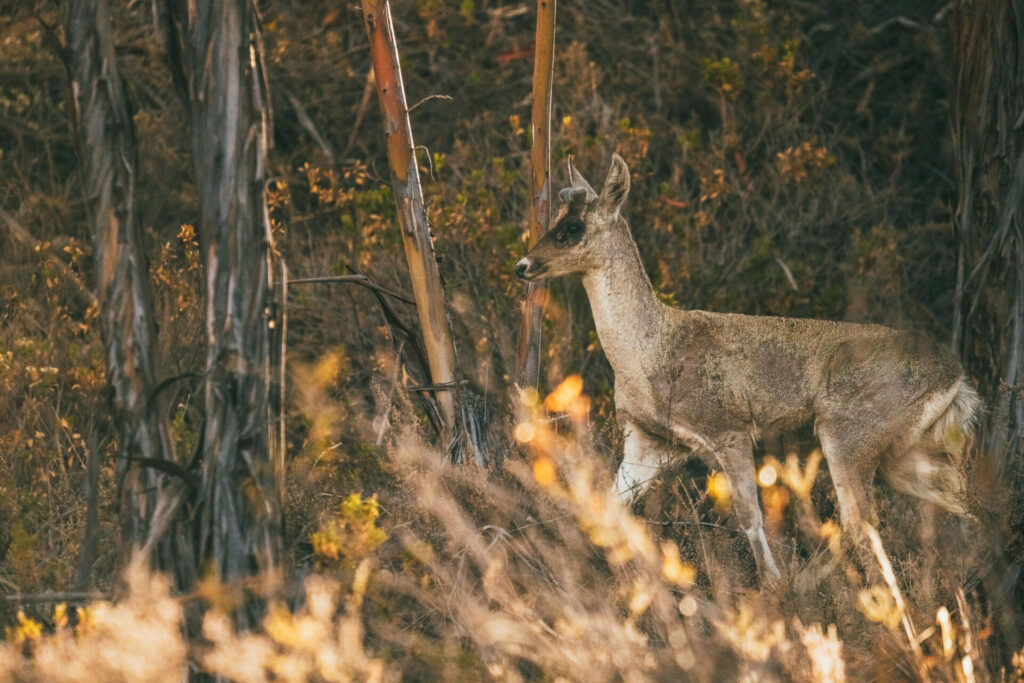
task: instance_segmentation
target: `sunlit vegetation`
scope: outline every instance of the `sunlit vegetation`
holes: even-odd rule
[[[970,492],[990,513],[979,529],[878,485],[878,553],[858,558],[841,532],[827,467],[810,432],[758,445],[757,469],[769,540],[784,569],[781,585],[760,589],[745,536],[734,527],[728,479],[694,461],[667,472],[633,511],[610,495],[611,470],[622,450],[612,402],[613,381],[578,281],[553,281],[543,323],[540,391],[515,392],[512,382],[522,292],[512,267],[526,252],[534,9],[528,2],[401,0],[392,5],[420,172],[467,403],[479,420],[492,468],[447,464],[423,385],[431,381],[416,351],[417,325],[359,4],[275,0],[261,3],[273,129],[265,198],[276,249],[292,278],[364,274],[383,294],[349,282],[294,285],[287,294],[283,567],[279,574],[223,583],[199,567],[197,584],[185,593],[121,543],[123,464],[111,415],[89,213],[66,107],[66,78],[54,46],[64,38],[55,6],[0,8],[0,210],[0,310],[0,625],[0,680],[180,680],[183,670],[238,680],[806,680],[917,679],[964,681],[1024,677],[1018,585],[1011,579],[1022,558],[1021,479]],[[931,2],[563,3],[559,3],[551,145],[555,192],[565,181],[565,157],[596,177],[615,150],[634,174],[626,211],[642,257],[661,298],[680,307],[882,323],[948,342],[954,322],[956,173],[950,136],[951,53],[944,9]],[[186,114],[156,38],[149,3],[113,2],[115,43],[139,145],[138,204],[156,313],[160,389],[175,451],[185,464],[202,445],[205,353],[203,243]],[[84,588],[72,591],[90,506],[86,472],[90,454],[99,453],[97,551]],[[265,607],[256,629],[239,628],[232,611],[254,597]]]

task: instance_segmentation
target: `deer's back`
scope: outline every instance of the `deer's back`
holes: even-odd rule
[[[698,433],[755,429],[761,433],[792,429],[825,412],[851,410],[859,405],[893,402],[893,410],[917,401],[932,388],[947,388],[962,375],[962,369],[952,355],[920,337],[880,326],[818,320],[724,314],[669,309],[666,318],[666,340],[663,351],[653,347],[645,351],[649,385],[648,408]],[[635,392],[627,392],[626,402],[636,402]]]

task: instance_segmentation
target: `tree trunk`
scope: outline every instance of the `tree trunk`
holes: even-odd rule
[[[1016,481],[1020,474],[1024,424],[1024,201],[1024,0],[979,0],[958,3],[952,15],[955,79],[953,125],[959,194],[956,218],[956,232],[958,243],[958,271],[955,304],[954,344],[970,373],[979,379],[990,409],[978,437],[985,473],[995,482]]]
[[[435,392],[443,424],[442,437],[446,447],[451,448],[457,434],[456,377],[456,363],[454,347],[444,304],[444,294],[427,221],[396,43],[388,0],[363,0],[362,5],[365,25],[369,41],[378,94],[387,137],[387,151],[402,237],[433,385],[450,385]]]
[[[131,109],[117,69],[108,0],[67,0],[60,6],[68,48],[71,118],[77,136],[85,195],[92,215],[94,246],[101,325],[106,351],[107,378],[111,389],[115,429],[119,450],[118,470],[122,483],[122,530],[125,547],[146,547],[152,551],[155,567],[172,572],[182,557],[190,567],[191,545],[179,527],[169,536],[165,534],[171,526],[160,519],[160,501],[177,497],[187,484],[182,479],[150,466],[154,463],[175,463],[169,429],[161,397],[153,393],[156,383],[155,325],[142,232],[136,210],[135,195],[137,152]],[[178,573],[179,588],[191,582],[190,572]],[[96,453],[90,454],[90,469],[94,468]]]
[[[271,367],[276,351],[274,339],[276,329],[273,272],[273,242],[265,204],[266,160],[269,137],[269,100],[262,60],[261,30],[256,8],[249,0],[206,2],[167,0],[162,12],[172,64],[190,110],[194,162],[200,214],[199,229],[207,284],[206,319],[207,348],[202,453],[202,492],[199,537],[200,558],[224,582],[259,574],[269,580],[279,561],[282,534],[281,485],[283,449],[276,428],[282,390]],[[259,609],[252,604],[241,623],[256,624]]]
[[[956,4],[951,19],[955,75],[952,116],[959,196],[955,221],[958,255],[954,329],[954,344],[970,374],[977,378],[989,409],[982,419],[975,445],[980,454],[974,488],[989,502],[986,524],[992,557],[983,578],[996,631],[990,649],[1002,644],[1005,652],[1015,652],[1020,647],[1019,574],[1020,541],[1019,514],[1022,467],[1022,434],[1024,430],[1024,375],[1024,203],[1024,0],[975,0]]]
[[[555,26],[557,0],[538,0],[531,122],[532,139],[531,148],[530,181],[531,197],[528,228],[528,246],[532,247],[548,229],[550,218],[551,181],[550,174],[550,144]],[[520,388],[537,388],[539,382],[541,331],[543,308],[547,293],[546,283],[530,281],[527,285],[523,305],[516,360],[515,381]]]

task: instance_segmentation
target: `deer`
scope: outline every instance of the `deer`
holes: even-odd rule
[[[623,455],[613,487],[621,501],[630,506],[666,467],[696,453],[722,469],[732,492],[732,513],[749,540],[761,584],[774,584],[782,576],[766,538],[757,489],[754,450],[757,440],[812,424],[831,475],[844,537],[863,540],[863,523],[877,524],[872,483],[878,469],[893,489],[930,502],[962,518],[973,519],[967,505],[963,459],[981,401],[958,360],[950,352],[917,335],[879,325],[685,310],[664,304],[654,291],[622,210],[630,189],[630,173],[624,160],[615,153],[599,196],[568,159],[570,186],[558,192],[561,204],[550,229],[515,266],[516,277],[529,281],[581,274],[600,343],[613,370],[615,415],[623,436]]]

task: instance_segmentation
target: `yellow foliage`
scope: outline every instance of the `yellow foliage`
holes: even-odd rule
[[[730,483],[727,476],[724,472],[714,472],[709,475],[707,482],[707,486],[708,494],[714,502],[716,509],[723,511],[731,508],[732,498],[732,492]]]
[[[534,461],[533,468],[534,477],[540,486],[547,486],[551,484],[555,481],[556,471],[554,463],[551,459],[545,456],[540,456]]]
[[[858,607],[864,616],[871,621],[883,624],[891,630],[896,629],[900,622],[902,616],[891,594],[883,586],[874,585],[861,591],[858,596]]]
[[[353,566],[377,549],[387,538],[386,532],[378,527],[379,507],[376,495],[364,501],[359,493],[353,493],[346,498],[341,506],[340,514],[323,524],[318,531],[314,532],[311,539],[315,554],[320,561],[340,562],[346,566]]]
[[[318,386],[325,387],[332,385],[337,380],[345,362],[345,357],[340,351],[336,350],[327,353],[315,363],[312,369],[312,379]]]
[[[681,560],[676,544],[670,541],[664,541],[661,546],[663,559],[662,570],[665,579],[671,583],[684,588],[692,586],[696,579],[696,570],[692,565]]]
[[[784,467],[772,456],[765,457],[765,467],[772,467],[777,473],[779,479],[801,499],[805,500],[809,498],[822,457],[821,450],[816,448],[810,454],[804,468],[800,467],[798,455],[794,453],[788,453]]]
[[[42,624],[26,616],[23,610],[19,609],[17,613],[17,626],[6,628],[7,641],[19,645],[27,642],[31,643],[39,639],[42,634]]]
[[[812,174],[825,167],[835,164],[835,158],[830,155],[824,147],[817,144],[816,139],[803,142],[800,146],[791,146],[776,154],[782,176],[792,182],[799,183],[809,178]]]
[[[583,381],[581,376],[573,374],[567,377],[545,400],[545,407],[549,410],[556,412],[566,410],[570,405],[574,401],[580,396],[583,386]]]

